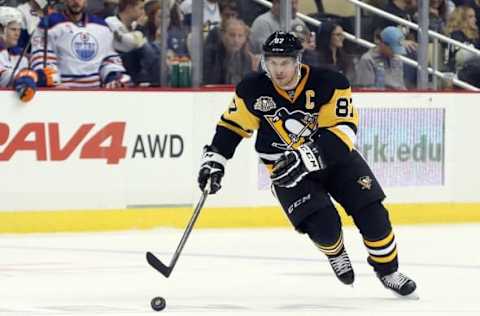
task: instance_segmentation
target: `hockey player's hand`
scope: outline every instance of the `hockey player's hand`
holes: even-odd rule
[[[199,186],[202,191],[204,190],[209,180],[210,185],[209,192],[210,194],[214,194],[221,189],[221,181],[224,175],[225,166],[227,159],[220,154],[216,152],[215,148],[208,145],[204,147],[203,152],[200,169],[198,177],[198,182]]]
[[[326,166],[321,158],[318,148],[311,143],[309,143],[301,146],[296,150],[287,151],[275,162],[271,176],[272,183],[277,186],[291,188],[298,184],[308,173],[325,169]]]
[[[104,83],[104,87],[108,89],[125,87],[131,84],[131,80],[130,76],[121,72],[110,72],[107,76]]]
[[[14,82],[14,88],[18,96],[22,102],[28,102],[32,100],[36,92],[36,87],[37,87],[36,83],[38,79],[38,77],[35,71],[24,69],[19,72]]]
[[[51,67],[47,66],[41,69],[37,69],[36,71],[38,78],[37,85],[41,87],[52,87],[58,84],[58,75],[56,69],[55,69]]]

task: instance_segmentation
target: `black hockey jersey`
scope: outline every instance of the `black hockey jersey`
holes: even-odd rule
[[[263,162],[269,165],[278,159],[285,150],[297,148],[301,145],[312,140],[321,130],[327,130],[351,151],[354,146],[358,121],[358,113],[352,104],[351,89],[348,80],[341,74],[330,70],[301,65],[301,78],[296,88],[291,91],[286,91],[275,85],[265,73],[256,73],[248,76],[237,85],[234,98],[228,109],[223,114],[217,126],[217,131],[211,144],[226,158],[231,158],[236,147],[243,137],[250,137],[257,131],[255,148]]]

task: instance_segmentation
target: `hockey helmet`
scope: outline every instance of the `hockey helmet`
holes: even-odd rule
[[[292,57],[297,58],[300,54],[303,48],[303,47],[300,41],[294,34],[290,32],[276,31],[269,36],[263,45],[263,49],[265,57],[273,56],[286,57]]]
[[[3,6],[1,7],[0,8],[0,27],[4,28],[8,26],[9,23],[16,22],[21,24],[22,22],[22,16],[21,12],[17,9],[12,7]]]

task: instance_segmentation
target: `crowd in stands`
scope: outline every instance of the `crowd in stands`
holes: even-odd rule
[[[5,39],[8,27],[15,27],[15,18],[6,25],[0,23],[0,50],[3,54],[18,55],[26,46],[31,69],[53,74],[47,81],[54,86],[81,87],[160,86],[163,81],[169,86],[178,86],[178,64],[190,66],[191,50],[192,0],[168,0],[164,7],[161,0],[69,0],[51,1],[48,19],[43,19],[46,0],[0,0],[2,6],[16,7],[21,16],[21,31],[15,43]],[[353,86],[368,89],[408,89],[417,87],[416,68],[403,63],[399,54],[416,60],[418,41],[416,32],[389,20],[363,12],[362,25],[366,39],[374,42],[377,46],[368,50],[345,40],[344,31],[353,33],[353,18],[326,13],[320,0],[292,0],[292,12],[291,31],[304,43],[303,62],[312,66],[329,67],[341,72],[350,80]],[[203,85],[236,84],[248,73],[259,69],[263,42],[274,31],[280,29],[280,0],[271,0],[272,8],[268,9],[250,0],[204,0]],[[430,0],[429,29],[475,48],[479,48],[480,0]],[[439,60],[438,70],[455,74],[462,80],[480,87],[480,58],[466,50],[443,44],[437,52],[438,58],[433,57],[430,43],[429,61]],[[417,0],[370,0],[365,2],[409,21],[418,22]],[[321,21],[319,28],[306,23],[296,15],[302,1],[314,2],[316,10],[311,16]],[[66,34],[79,31],[55,27],[68,20],[73,21],[75,27],[83,27],[87,30],[80,37]],[[166,42],[167,78],[161,79],[162,42]],[[11,77],[12,64],[2,65],[0,59],[0,81],[5,87],[7,73]],[[73,52],[67,53],[62,40],[69,40],[76,45]],[[49,28],[47,46],[43,40],[45,28]],[[161,34],[162,23],[167,26],[167,34]],[[169,12],[161,12],[166,6]],[[78,59],[76,64],[72,64],[73,59]]]

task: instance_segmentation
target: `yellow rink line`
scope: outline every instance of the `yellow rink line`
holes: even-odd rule
[[[184,228],[192,213],[192,208],[162,208],[158,209],[95,210],[49,211],[21,212],[0,212],[0,233],[70,232],[93,231],[105,231],[135,229],[149,229],[159,227],[173,227]],[[390,211],[391,220],[395,224],[444,224],[480,222],[480,204],[471,204],[430,203],[426,204],[395,204],[387,205]],[[195,227],[202,228],[286,227],[290,225],[279,207],[267,207],[247,208],[204,208]],[[352,224],[351,220],[341,211],[343,222],[348,225]]]

